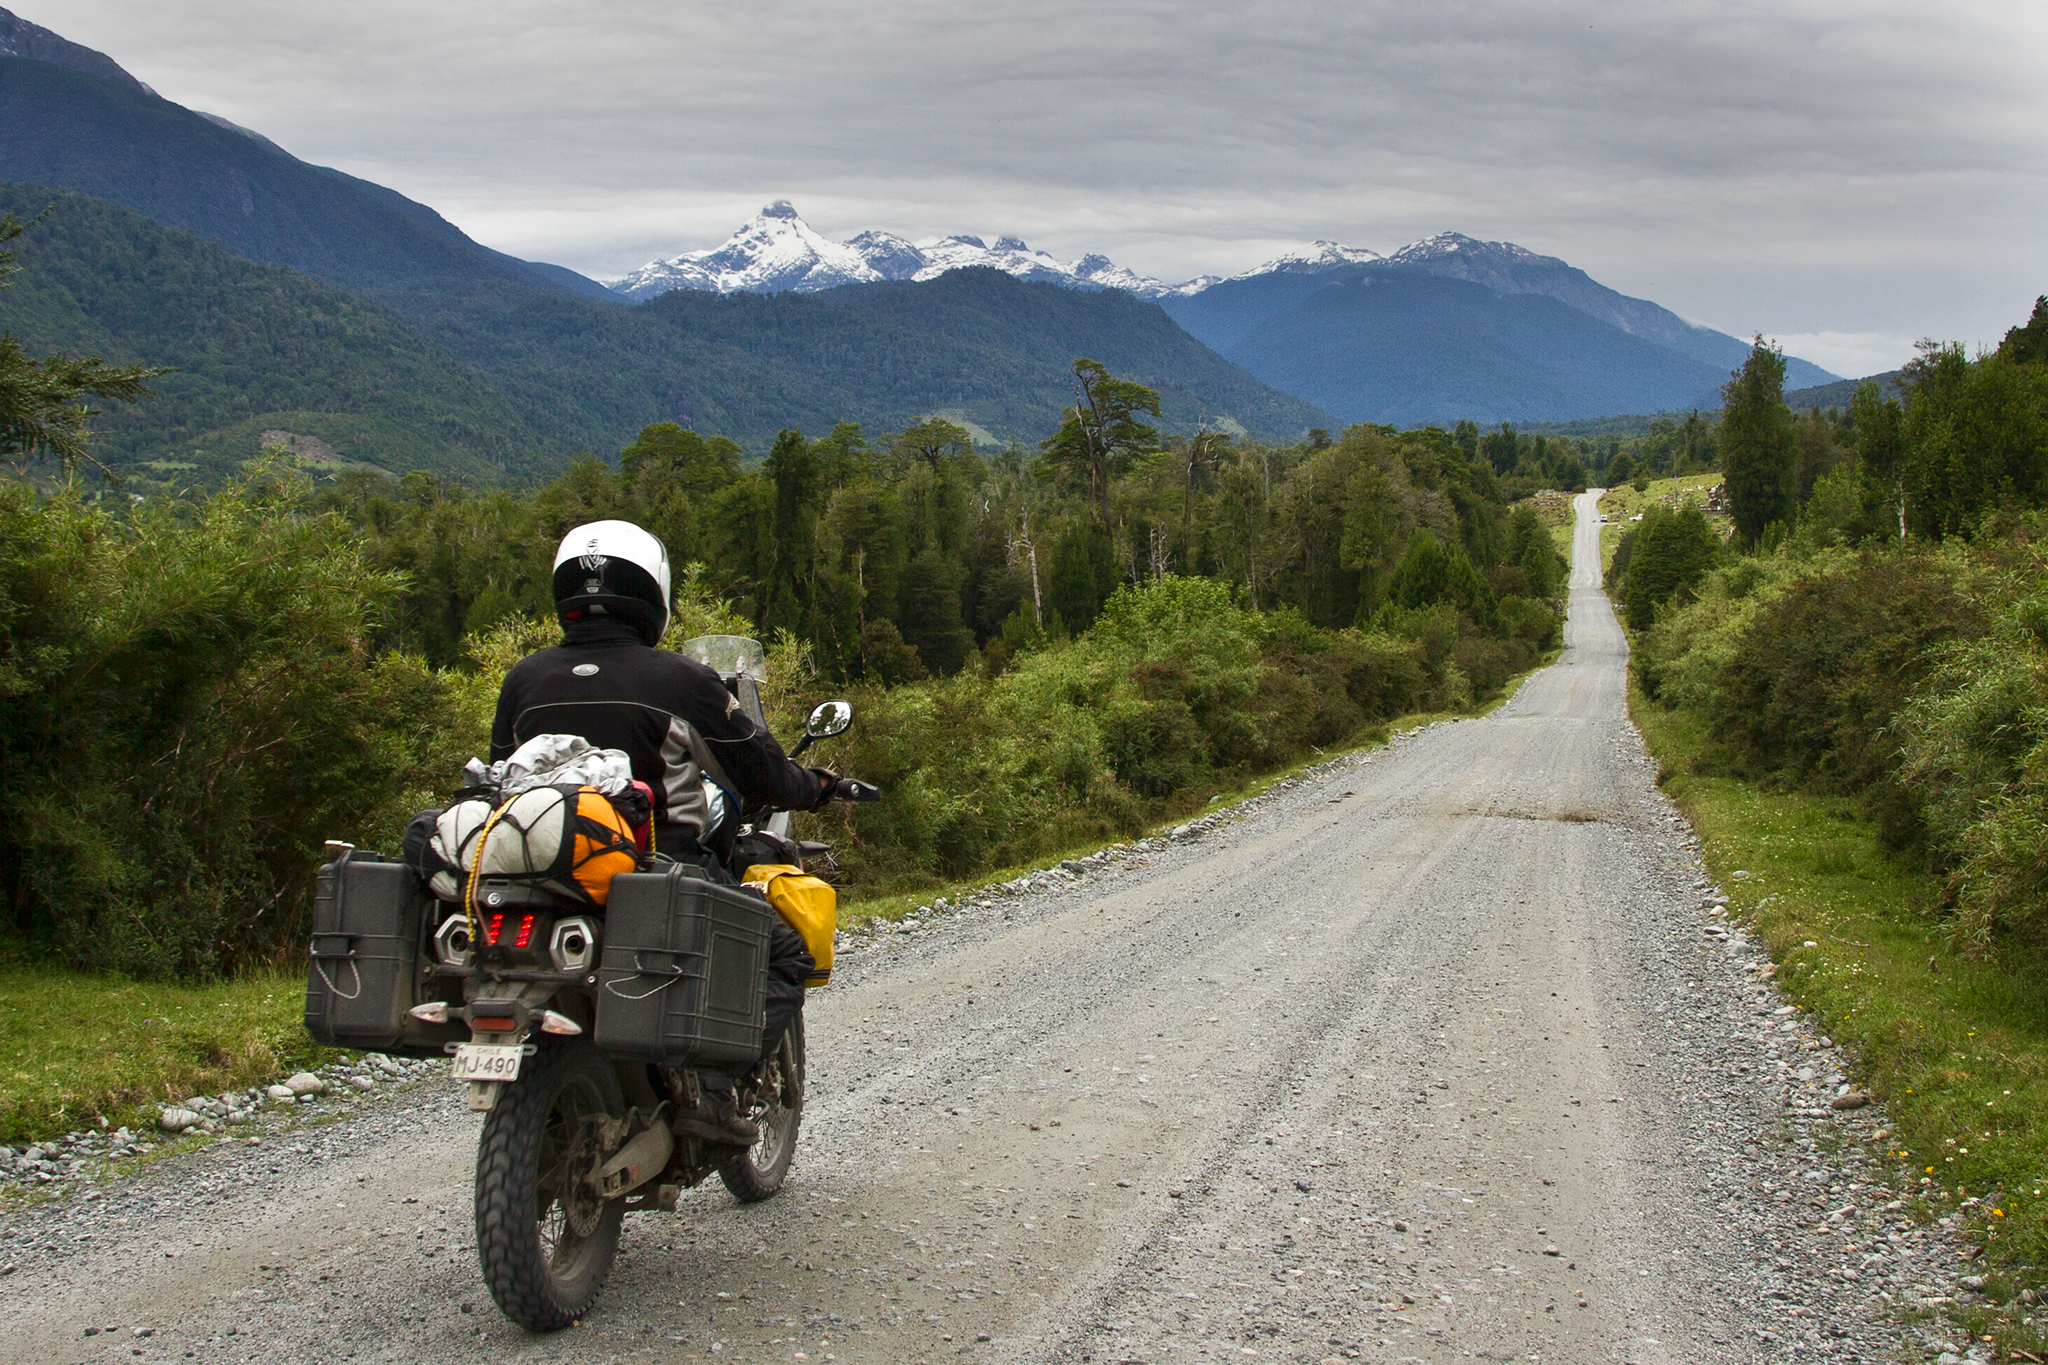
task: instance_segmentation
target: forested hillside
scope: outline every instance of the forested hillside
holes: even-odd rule
[[[1189,432],[1202,420],[1236,426],[1268,441],[1287,442],[1331,421],[1321,410],[1265,385],[1186,335],[1158,307],[1115,292],[1088,293],[1020,281],[994,269],[968,269],[927,281],[852,286],[814,295],[669,293],[627,311],[554,300],[491,313],[477,312],[444,333],[453,352],[566,421],[580,420],[604,435],[592,448],[618,447],[644,425],[661,419],[739,439],[749,450],[764,451],[784,426],[822,431],[841,418],[888,430],[936,413],[981,428],[988,443],[1033,442],[1051,433],[1073,396],[1069,366],[1075,355],[1090,355],[1160,392],[1167,427]]]
[[[382,187],[299,161],[269,143],[118,81],[26,58],[0,57],[0,179],[78,190],[215,240],[227,253],[300,271],[386,308],[431,344],[489,377],[548,441],[553,470],[576,449],[616,449],[645,424],[665,419],[732,436],[759,453],[786,424],[821,429],[843,417],[892,428],[941,411],[981,428],[994,443],[1048,435],[1070,396],[1061,376],[1075,354],[1093,354],[1162,391],[1168,424],[1190,430],[1205,416],[1280,441],[1331,420],[1309,404],[1267,387],[1187,336],[1153,304],[1022,283],[990,270],[960,272],[935,281],[834,290],[830,298],[669,296],[639,308],[558,267],[534,266],[479,246],[430,209]],[[135,327],[171,331],[168,320],[137,319]]]
[[[112,404],[99,421],[101,459],[131,474],[139,488],[216,482],[256,454],[266,430],[317,438],[339,458],[398,472],[425,467],[481,482],[546,475],[571,435],[536,431],[522,408],[491,381],[448,356],[378,307],[293,271],[242,260],[197,237],[89,197],[24,185],[0,185],[0,211],[27,220],[46,213],[17,244],[24,270],[0,297],[0,331],[11,332],[31,353],[95,354],[114,364],[174,365],[177,371],[154,382],[157,396],[145,405]]]
[[[319,437],[340,454],[391,469],[528,479],[557,472],[577,450],[616,450],[644,425],[664,419],[736,439],[762,454],[785,425],[824,430],[843,417],[888,430],[940,412],[978,428],[983,444],[1038,440],[1053,430],[1072,395],[1070,360],[1090,353],[1160,391],[1166,425],[1187,431],[1205,420],[1284,442],[1331,421],[1320,410],[1266,386],[1187,336],[1155,306],[1115,292],[1085,293],[1018,281],[995,270],[961,270],[929,282],[863,286],[807,296],[672,294],[637,307],[482,287],[452,297],[399,295],[391,311],[295,273],[240,260],[208,242],[90,197],[21,185],[0,188],[5,205],[26,218],[56,204],[21,246],[28,271],[13,296],[0,296],[0,321],[51,350],[116,354],[182,368],[158,409],[112,417],[108,453],[124,463],[168,462],[217,472],[255,454],[264,422]]]

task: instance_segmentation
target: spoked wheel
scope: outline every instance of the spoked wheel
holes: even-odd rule
[[[740,1086],[738,1097],[743,1113],[757,1124],[761,1134],[754,1146],[730,1158],[718,1171],[728,1190],[742,1202],[756,1202],[772,1197],[781,1189],[796,1147],[804,1097],[804,1020],[800,1011],[791,1021],[777,1050]]]
[[[613,1066],[595,1046],[581,1040],[543,1048],[528,1061],[525,1074],[506,1088],[484,1120],[476,1173],[475,1214],[480,1262],[491,1294],[508,1319],[533,1332],[548,1332],[568,1326],[591,1308],[602,1290],[619,1244],[623,1202],[599,1200],[590,1181],[603,1162],[599,1140],[607,1121],[624,1115],[624,1101]]]

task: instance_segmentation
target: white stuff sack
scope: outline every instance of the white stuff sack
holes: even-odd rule
[[[476,875],[483,878],[507,877],[530,883],[573,865],[573,856],[566,849],[574,840],[573,812],[578,793],[575,789],[544,787],[523,792],[503,804],[484,847]],[[541,884],[555,886],[551,879]]]
[[[489,800],[474,798],[458,802],[442,811],[436,820],[435,832],[430,841],[431,850],[447,868],[460,869],[438,871],[429,880],[429,889],[436,898],[445,901],[462,900],[463,888],[475,850],[474,842],[496,808]]]

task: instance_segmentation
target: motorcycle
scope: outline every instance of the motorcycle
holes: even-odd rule
[[[475,1170],[474,1211],[479,1261],[488,1289],[506,1317],[534,1333],[566,1328],[594,1305],[611,1270],[626,1212],[675,1209],[680,1192],[717,1174],[734,1197],[750,1203],[775,1196],[792,1166],[805,1100],[805,1039],[801,1009],[762,1060],[761,986],[770,909],[758,893],[702,879],[699,870],[646,855],[637,874],[616,877],[603,912],[527,886],[479,884],[460,907],[425,897],[402,864],[342,846],[320,876],[306,1021],[319,1040],[451,1059],[451,1077],[468,1085],[469,1106],[484,1115]],[[683,649],[715,669],[748,714],[765,727],[759,697],[764,651],[744,637],[701,637]],[[756,1124],[759,1138],[745,1149],[706,1140],[674,1124],[699,1106],[706,1068],[731,1077],[738,1113]],[[830,845],[789,840],[789,810],[748,809],[741,836],[762,835],[782,860],[826,857]],[[852,706],[833,700],[813,709],[791,757],[851,727]],[[842,778],[830,799],[868,802],[881,794],[870,784]],[[686,940],[646,933],[647,923],[684,927]]]

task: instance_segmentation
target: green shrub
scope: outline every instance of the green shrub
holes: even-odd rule
[[[1694,601],[1659,615],[1651,629],[1636,637],[1630,663],[1645,693],[1670,708],[1706,712],[1714,703],[1717,689],[1754,616],[1810,566],[1787,558],[1740,558],[1708,574],[1696,587]]]
[[[1412,536],[1406,553],[1388,582],[1387,603],[1402,609],[1415,610],[1442,603],[1454,604],[1469,618],[1485,627],[1495,624],[1497,609],[1492,590],[1474,567],[1462,547],[1440,542],[1425,528]],[[1540,557],[1532,557],[1532,562],[1543,563]]]
[[[1703,512],[1691,505],[1673,511],[1654,503],[1645,512],[1643,521],[1629,534],[1628,555],[1617,554],[1615,572],[1625,575],[1623,592],[1630,627],[1644,631],[1654,623],[1658,611],[1669,603],[1690,601],[1700,580],[1714,565],[1722,546]]]
[[[1986,633],[1939,650],[1912,701],[1899,712],[1894,728],[1902,759],[1901,779],[1919,796],[1931,843],[1955,864],[1949,886],[1958,936],[1981,947],[1999,933],[2017,932],[2038,940],[2048,929],[2048,738],[2048,681],[2041,654],[2043,620],[2048,620],[2048,583],[1995,579],[1991,594],[2006,602]]]
[[[445,676],[410,658],[374,655],[367,644],[371,623],[396,594],[396,577],[368,568],[354,539],[336,519],[303,514],[309,486],[289,469],[261,465],[211,498],[185,507],[143,502],[117,518],[69,486],[39,494],[19,484],[0,489],[0,758],[8,777],[0,796],[0,885],[14,936],[47,946],[75,965],[147,975],[220,975],[271,955],[302,931],[314,867],[327,837],[369,843],[387,834],[420,774],[451,773],[474,722]]]
[[[1087,635],[1016,656],[1012,672],[991,680],[974,673],[888,689],[864,686],[850,692],[860,722],[824,752],[829,762],[883,785],[888,801],[804,817],[836,844],[844,884],[864,892],[886,892],[1025,862],[1064,847],[1123,836],[1199,804],[1202,793],[1356,735],[1367,726],[1446,696],[1470,697],[1469,686],[1453,661],[1459,615],[1448,603],[1412,615],[1451,629],[1439,666],[1431,668],[1419,644],[1377,633],[1317,630],[1293,612],[1263,615],[1241,604],[1226,583],[1169,576],[1150,585],[1118,588]]]
[[[1104,755],[1112,772],[1137,795],[1150,798],[1165,797],[1194,786],[1208,758],[1208,747],[1191,711],[1183,701],[1172,699],[1121,704],[1102,719],[1101,732]]]
[[[1935,663],[1934,648],[1984,631],[1983,613],[1966,594],[1956,563],[1931,555],[1867,554],[1843,566],[1801,575],[1754,616],[1724,667],[1709,710],[1716,736],[1752,773],[1777,773],[1818,789],[1856,793],[1888,779],[1897,767],[1897,749],[1888,732],[1891,720]]]

